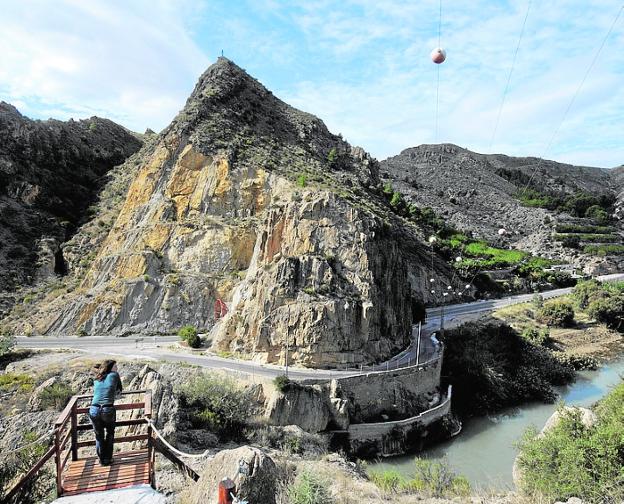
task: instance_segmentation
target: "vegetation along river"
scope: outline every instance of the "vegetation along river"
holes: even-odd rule
[[[513,487],[512,476],[512,466],[517,453],[514,445],[521,437],[524,431],[532,424],[541,430],[546,421],[557,408],[556,404],[531,403],[524,406],[505,410],[496,415],[473,418],[464,422],[462,433],[453,439],[437,445],[419,454],[421,457],[436,460],[445,459],[454,471],[467,477],[474,488],[510,489]],[[616,385],[620,383],[624,374],[624,358],[609,363],[595,371],[585,371],[578,374],[576,382],[568,386],[558,388],[559,396],[567,405],[590,406],[604,396]],[[374,465],[376,469],[396,469],[407,476],[411,476],[414,454],[384,460]]]

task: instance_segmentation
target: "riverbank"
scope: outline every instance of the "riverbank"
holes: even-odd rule
[[[446,460],[453,470],[465,476],[475,490],[486,491],[492,489],[500,491],[508,491],[513,489],[512,468],[517,452],[515,445],[527,428],[532,425],[540,429],[556,409],[556,404],[533,403],[519,407],[506,409],[498,414],[472,418],[465,421],[461,434],[457,437],[421,452],[418,456],[435,461]],[[576,382],[567,386],[557,388],[561,400],[570,405],[589,407],[609,392],[611,388],[621,382],[620,375],[624,374],[624,357],[604,364],[597,371],[583,371],[578,373]],[[408,455],[384,460],[374,465],[377,470],[394,469],[408,476],[412,472],[414,455]]]
[[[624,334],[609,328],[593,319],[583,310],[576,308],[574,324],[570,327],[548,327],[536,319],[536,306],[532,303],[522,303],[499,309],[492,313],[491,317],[505,322],[520,332],[530,327],[549,331],[550,337],[549,345],[554,349],[569,355],[589,356],[603,362],[617,359],[624,354]],[[564,296],[559,301],[570,301],[570,297]]]

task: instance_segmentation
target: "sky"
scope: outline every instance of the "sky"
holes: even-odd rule
[[[619,18],[599,55],[599,48],[624,5],[621,0],[443,0],[440,25],[440,0],[302,0],[0,0],[3,27],[0,31],[0,99],[15,105],[23,114],[33,118],[79,119],[95,115],[107,117],[135,131],[162,130],[182,107],[201,74],[222,52],[289,104],[321,117],[332,131],[381,160],[422,143],[450,142],[479,152],[541,157],[581,165],[612,167],[624,164],[624,12]],[[438,45],[438,27],[441,44],[447,52],[446,63],[434,66],[428,54]],[[525,17],[526,24],[502,109],[501,104]]]

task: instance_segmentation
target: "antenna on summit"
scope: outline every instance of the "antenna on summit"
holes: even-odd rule
[[[221,57],[225,56],[224,55],[224,52],[222,48],[221,53]]]

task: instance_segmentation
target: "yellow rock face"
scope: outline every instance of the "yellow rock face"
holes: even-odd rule
[[[165,195],[170,198],[175,202],[176,212],[178,220],[182,220],[188,212],[189,207],[194,209],[199,210],[208,173],[211,161],[200,153],[194,150],[191,144],[187,144],[179,156],[177,162],[174,167],[168,184],[165,190]]]

